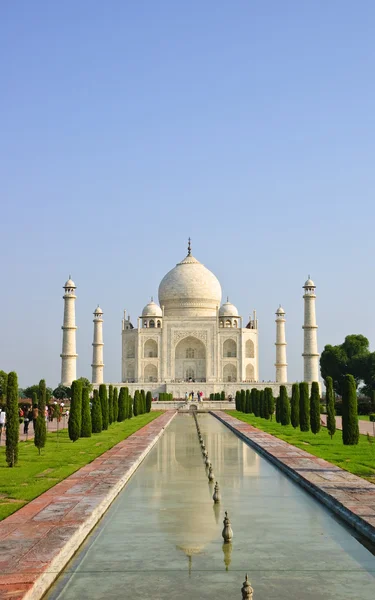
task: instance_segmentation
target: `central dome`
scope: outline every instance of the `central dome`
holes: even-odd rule
[[[189,254],[184,259],[165,275],[160,284],[158,293],[160,306],[164,306],[165,316],[176,316],[180,315],[189,316],[216,316],[217,307],[220,306],[222,293],[220,283],[213,273],[210,271],[194,257]]]

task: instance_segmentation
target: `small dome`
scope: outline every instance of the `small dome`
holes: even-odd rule
[[[98,305],[94,312],[95,315],[103,315],[103,312],[99,305]]]
[[[76,286],[74,282],[72,280],[70,275],[69,274],[69,278],[66,282],[63,287],[66,288],[76,288]]]
[[[303,287],[316,287],[314,283],[310,278],[310,276],[307,281],[305,283]]]
[[[285,311],[284,310],[281,306],[282,305],[280,305],[277,310],[276,313],[276,315],[285,315]]]
[[[150,301],[144,308],[142,312],[142,317],[162,317],[162,310],[158,304],[157,305],[154,301]]]
[[[238,310],[233,304],[228,301],[222,305],[219,310],[219,316],[222,317],[237,317],[238,315]]]

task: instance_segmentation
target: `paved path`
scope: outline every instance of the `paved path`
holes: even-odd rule
[[[368,432],[371,436],[374,436],[374,424],[373,423],[368,421],[362,420],[359,417],[359,430],[361,434],[367,435]],[[342,430],[342,417],[340,416],[336,416],[336,428],[340,430]],[[321,414],[321,418],[325,425],[327,420],[327,415],[326,415]]]
[[[322,459],[308,453],[225,413],[220,411],[210,411],[218,418],[241,437],[246,442],[257,449],[260,453],[275,464],[363,535],[375,542],[375,485],[336,466]]]
[[[7,518],[0,522],[0,600],[20,600],[26,597],[35,600],[41,598],[99,520],[162,433],[164,429],[175,416],[176,411],[168,411],[76,472],[41,495]]]
[[[22,424],[21,422],[19,432],[19,440],[21,441],[30,440],[34,439],[34,431],[32,422],[29,424],[28,435],[23,434],[24,428],[23,422]],[[47,431],[50,432],[57,431],[57,420],[55,419],[51,422],[47,422]],[[59,430],[66,429],[68,425],[68,421],[67,417],[62,417],[62,418],[59,424]],[[6,430],[1,437],[0,441],[0,445],[5,446]]]

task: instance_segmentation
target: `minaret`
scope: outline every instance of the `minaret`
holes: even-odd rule
[[[103,345],[104,347],[103,338],[103,313],[102,309],[98,306],[94,312],[94,317],[93,321],[94,325],[93,346],[92,376],[92,384],[99,384],[103,383],[104,370],[103,355]]]
[[[285,324],[285,311],[280,305],[276,312],[276,344],[275,342],[276,350],[276,360],[275,364],[276,370],[276,383],[287,383],[287,368],[286,349]]]
[[[304,350],[303,354],[304,364],[304,381],[309,382],[318,381],[319,377],[319,356],[317,344],[317,331],[315,307],[316,294],[315,293],[316,286],[309,276],[303,287],[305,291],[303,298],[304,298],[304,323],[303,327],[304,331]]]
[[[76,330],[77,328],[75,324],[75,302],[76,298],[75,291],[76,287],[69,274],[69,280],[64,284],[65,293],[63,297],[64,301],[64,320],[62,328],[63,332],[62,352],[60,356],[62,357],[61,372],[61,384],[70,387],[72,383],[72,381],[76,379],[76,361],[77,357],[76,350]]]

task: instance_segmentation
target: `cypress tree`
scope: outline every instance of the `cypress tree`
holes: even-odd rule
[[[254,415],[257,417],[261,416],[260,415],[260,391],[257,389],[255,389],[254,406],[253,404]]]
[[[108,418],[109,424],[112,424],[113,420],[113,385],[109,385],[108,396]]]
[[[280,419],[281,425],[290,425],[290,404],[287,392],[286,386],[282,385],[280,387]]]
[[[259,395],[259,415],[262,419],[264,416],[264,390],[260,390]]]
[[[128,399],[128,409],[127,418],[130,419],[132,418],[133,414],[133,400],[131,396],[129,394]]]
[[[257,392],[256,388],[252,388],[250,393],[251,397],[251,412],[255,415],[256,396],[256,392]]]
[[[299,401],[299,416],[300,430],[306,432],[310,430],[310,415],[309,398],[309,394],[308,383],[302,381],[299,385],[300,400]]]
[[[124,421],[126,418],[126,395],[127,397],[126,390],[128,388],[122,387],[121,386],[118,398],[118,414],[117,421],[120,422]]]
[[[342,400],[342,437],[344,445],[356,445],[359,441],[359,435],[358,416],[357,403],[356,384],[353,375],[345,375],[344,380]]]
[[[114,388],[113,393],[113,422],[117,422],[118,418],[118,389],[116,388]]]
[[[281,422],[280,415],[280,397],[279,395],[276,399],[276,407],[275,414],[276,422],[279,423]]]
[[[246,396],[245,389],[244,391],[242,388],[240,397],[241,407],[241,411],[245,413],[246,411]]]
[[[14,372],[10,372],[7,377],[6,396],[6,461],[9,467],[13,467],[18,463],[19,424],[18,393],[18,383],[17,374]]]
[[[140,391],[136,390],[134,396],[133,412],[134,416],[138,416],[140,414],[139,409],[140,411],[139,402],[139,392]]]
[[[82,390],[82,413],[81,428],[80,437],[84,437],[86,438],[91,437],[92,431],[92,425],[90,408],[89,389],[87,386],[84,386]]]
[[[96,388],[93,393],[92,408],[91,414],[92,428],[92,433],[98,433],[102,432],[102,412],[100,400],[99,396],[99,392]]]
[[[272,395],[272,391],[271,388],[265,388],[264,391],[263,411],[264,418],[268,420],[270,419],[270,404],[269,397],[271,392]]]
[[[336,429],[335,410],[335,397],[333,389],[333,381],[331,376],[327,376],[326,381],[326,396],[327,418],[327,429],[331,439],[335,433]]]
[[[320,422],[320,397],[319,386],[318,382],[312,382],[311,388],[310,405],[310,417],[311,431],[315,434],[319,432],[321,427]]]
[[[41,449],[45,447],[47,431],[46,428],[45,410],[46,406],[46,385],[45,380],[40,380],[38,388],[38,416],[36,422],[34,436],[34,444],[38,449],[40,455]]]
[[[140,414],[144,414],[146,411],[145,390],[144,392],[143,388],[140,393]]]
[[[235,402],[236,410],[239,411],[240,411],[240,393],[237,389],[235,396]]]
[[[250,414],[251,412],[251,396],[250,391],[248,388],[246,391],[246,396],[245,405],[246,409],[245,410],[246,414]]]
[[[105,384],[100,384],[99,389],[99,395],[101,404],[102,416],[102,428],[103,430],[107,430],[109,425],[108,416],[109,412],[108,407],[108,403],[107,388]]]
[[[151,410],[152,402],[152,396],[151,391],[148,391],[146,395],[146,411],[148,414]]]
[[[226,391],[222,390],[220,396],[221,401],[225,401],[225,392]]]
[[[82,382],[77,380],[72,382],[71,391],[71,397],[69,417],[68,426],[69,438],[74,442],[79,439],[81,430],[82,416]],[[39,414],[38,417],[39,420]]]
[[[267,387],[269,388],[265,388],[265,394],[267,398],[267,412],[268,416],[267,418],[272,420],[275,409],[275,402],[272,389],[272,388]]]
[[[294,428],[297,428],[299,425],[299,404],[300,400],[299,393],[299,384],[295,382],[292,386],[291,410],[291,423]]]

